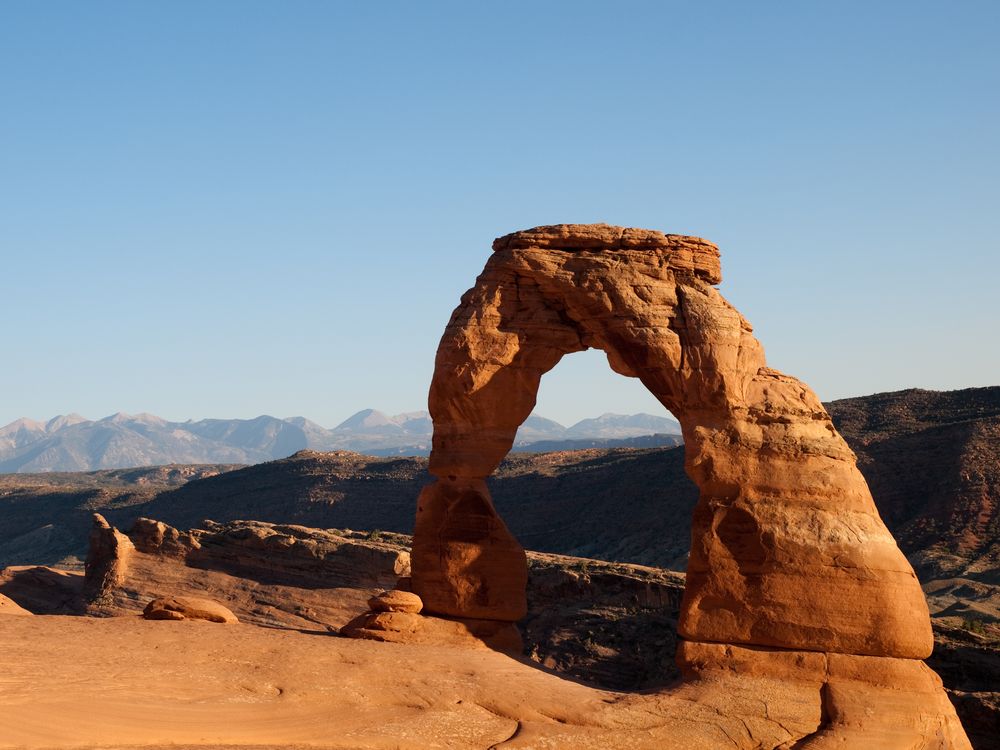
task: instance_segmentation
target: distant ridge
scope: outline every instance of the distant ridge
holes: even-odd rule
[[[330,430],[302,416],[281,419],[267,415],[249,419],[206,419],[174,423],[154,415],[118,413],[93,421],[77,414],[61,415],[45,422],[22,418],[0,428],[0,473],[68,471],[85,471],[174,464],[254,464],[290,456],[300,450],[348,450],[376,456],[428,455],[430,449],[433,426],[428,412],[416,411],[391,416],[375,409],[362,409]],[[646,414],[625,415],[605,414],[567,427],[538,415],[531,415],[519,431],[513,450],[566,450],[583,447],[624,447],[641,438],[647,446],[679,443],[680,427],[674,419]],[[544,440],[544,449],[534,446]]]

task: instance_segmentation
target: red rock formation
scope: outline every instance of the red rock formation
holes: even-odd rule
[[[409,574],[409,553],[387,533],[385,541],[368,540],[363,533],[244,521],[221,524],[205,520],[203,527],[182,531],[156,520],[141,517],[124,540],[135,544],[123,575],[116,585],[106,587],[98,614],[113,616],[137,614],[150,599],[157,600],[155,619],[182,619],[171,612],[185,611],[159,605],[162,596],[185,602],[209,599],[220,602],[245,624],[329,631],[338,629],[352,619],[374,592]]]
[[[196,536],[186,532],[181,532],[175,528],[157,520],[141,517],[135,521],[128,535],[138,552],[183,557],[201,546]]]
[[[692,644],[709,642],[763,649],[764,661],[774,662],[774,648],[816,653],[815,678],[830,699],[831,727],[809,739],[813,748],[850,737],[835,727],[852,725],[859,706],[878,692],[880,670],[892,671],[898,658],[912,692],[934,695],[930,716],[916,732],[941,731],[951,739],[945,747],[967,747],[950,705],[919,660],[931,654],[932,638],[926,603],[914,573],[880,519],[855,459],[816,396],[804,383],[769,368],[751,326],[712,286],[721,280],[718,249],[702,239],[603,225],[559,225],[520,232],[498,239],[486,268],[453,314],[439,347],[428,401],[435,428],[429,469],[437,478],[419,497],[412,555],[412,587],[430,614],[513,622],[525,615],[525,553],[495,511],[485,481],[510,449],[517,429],[533,409],[541,376],[568,353],[595,347],[606,352],[612,370],[638,379],[681,421],[686,447],[686,469],[701,491],[692,524],[692,548],[678,632]],[[866,689],[841,689],[832,664]],[[899,712],[917,712],[912,698],[900,698]]]
[[[143,610],[143,617],[148,620],[204,620],[215,623],[228,624],[238,623],[238,619],[228,608],[217,602],[210,599],[191,597],[160,597],[149,602]]]
[[[422,602],[419,597],[411,592],[400,590],[390,590],[370,598],[368,603],[371,611],[376,612],[404,612],[418,614],[422,608]]]
[[[393,584],[398,577],[409,573],[409,554],[392,545],[380,544],[374,540],[350,538],[333,530],[312,529],[292,524],[272,524],[255,521],[236,521],[223,525],[206,520],[201,528],[180,531],[160,521],[140,517],[128,533],[138,552],[182,558],[187,565],[209,569],[237,571],[242,575],[289,583],[313,583],[319,579],[330,585],[353,585],[384,586]]]
[[[449,618],[420,615],[409,611],[377,609],[373,607],[370,611],[361,614],[341,628],[340,634],[347,637],[374,641],[481,649],[487,648],[518,656],[524,651],[524,643],[515,625],[509,622],[471,618]]]
[[[134,551],[134,546],[128,537],[110,525],[101,514],[94,513],[92,529],[89,538],[89,549],[85,564],[84,596],[89,603],[97,607],[107,606],[114,592],[126,579],[131,556]]]
[[[0,593],[0,615],[25,616],[31,616],[33,613],[24,608],[8,597]]]

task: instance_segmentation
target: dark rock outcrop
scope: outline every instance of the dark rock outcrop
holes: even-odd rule
[[[881,514],[924,580],[960,576],[968,570],[972,579],[987,580],[989,571],[1000,571],[1000,387],[938,392],[914,389],[832,402],[829,406],[834,421],[858,456],[858,464],[872,490]]]

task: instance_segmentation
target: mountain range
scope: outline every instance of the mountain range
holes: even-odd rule
[[[291,457],[246,467],[228,465],[170,466],[79,474],[9,474],[0,477],[0,560],[17,558],[6,546],[50,548],[55,556],[70,554],[85,541],[92,511],[98,509],[119,526],[126,527],[142,514],[188,529],[207,517],[222,522],[245,518],[325,528],[377,529],[406,533],[411,532],[417,496],[428,479],[425,457],[374,457],[352,452],[303,451]],[[942,393],[915,389],[827,403],[835,424],[854,452],[884,520],[921,576],[936,579],[972,578],[978,584],[1000,585],[1000,386]],[[664,447],[649,449],[512,453],[489,480],[496,507],[525,546],[539,551],[682,569],[690,540],[689,517],[699,494],[684,472],[684,449]],[[368,435],[371,429],[370,414],[355,420],[355,428]],[[56,537],[77,540],[63,547]],[[37,544],[50,535],[52,544]]]
[[[253,464],[283,458],[303,449],[324,451],[347,450],[380,456],[429,454],[433,426],[428,412],[419,411],[390,416],[374,409],[361,410],[330,430],[302,416],[281,419],[265,415],[252,419],[207,419],[175,423],[150,414],[131,415],[119,413],[94,421],[76,414],[62,415],[45,422],[22,418],[0,428],[0,473],[96,470],[172,464]],[[674,419],[646,414],[621,415],[609,414],[583,420],[569,427],[538,415],[531,415],[518,431],[514,451],[564,450],[590,448],[673,446],[680,443],[680,426]]]

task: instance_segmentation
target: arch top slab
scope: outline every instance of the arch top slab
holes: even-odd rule
[[[602,252],[627,251],[651,253],[663,256],[670,268],[676,271],[692,273],[711,284],[719,284],[722,278],[720,256],[717,246],[699,237],[669,234],[654,230],[621,227],[605,224],[559,224],[518,231],[496,239],[493,244],[494,252],[531,249],[577,252]]]
[[[642,229],[570,224],[535,228],[498,238],[482,273],[452,315],[438,349],[429,399],[434,431],[430,470],[439,480],[425,488],[418,504],[413,551],[413,585],[430,613],[512,621],[524,615],[525,554],[494,509],[485,480],[511,448],[518,427],[533,410],[540,378],[566,354],[592,347],[604,350],[614,371],[638,379],[680,420],[684,434],[686,470],[701,491],[692,522],[692,547],[679,631],[688,640],[919,659],[930,654],[932,639],[925,600],[914,573],[880,519],[852,452],[837,433],[817,396],[803,383],[768,367],[751,325],[714,288],[721,278],[718,248],[706,240]]]

